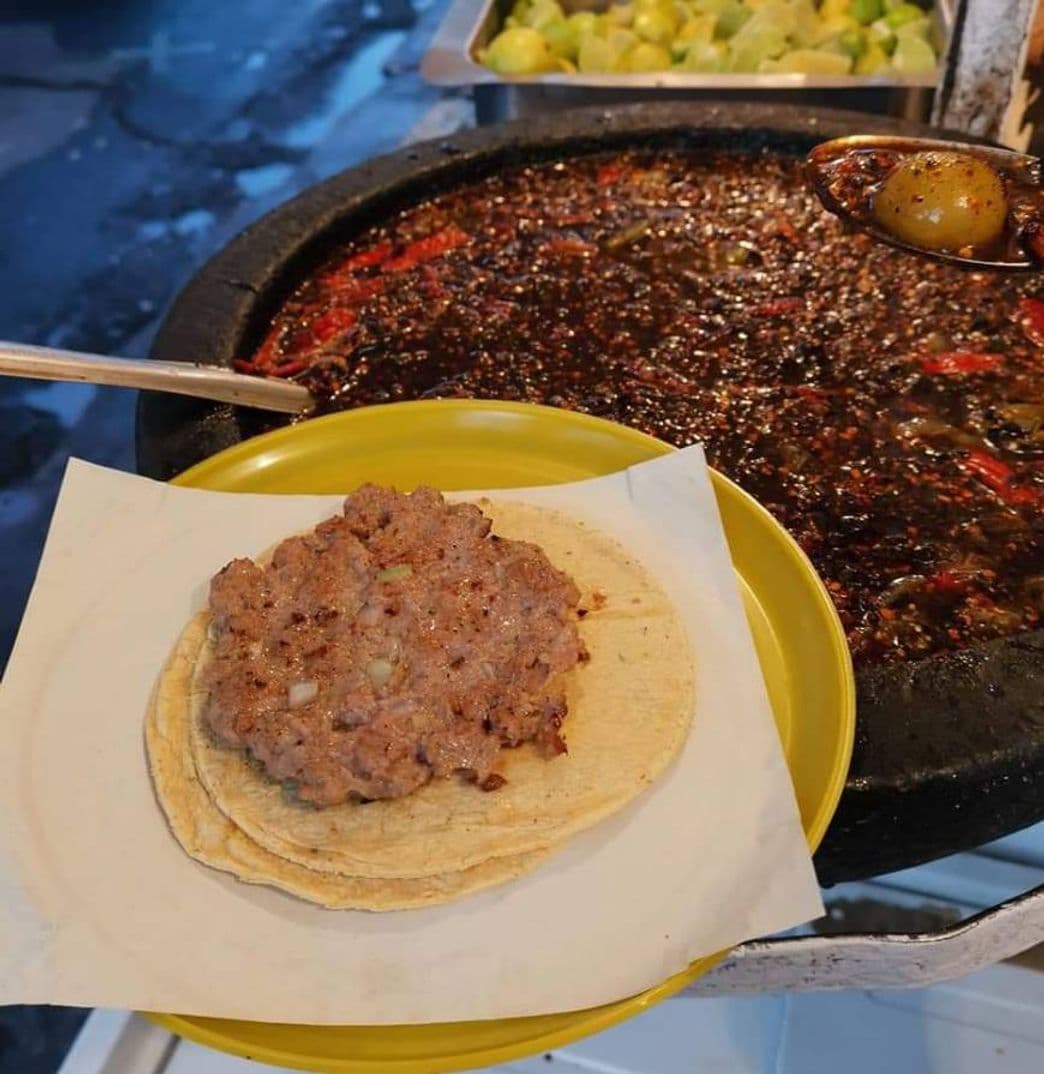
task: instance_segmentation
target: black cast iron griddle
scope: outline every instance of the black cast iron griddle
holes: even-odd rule
[[[772,151],[802,156],[817,142],[853,132],[939,136],[931,127],[857,113],[771,105],[666,103],[570,112],[467,132],[448,141],[409,147],[350,170],[312,188],[259,221],[217,254],[184,289],[164,322],[151,351],[155,359],[224,362],[251,352],[280,301],[335,243],[379,219],[438,190],[472,181],[508,166],[607,149],[669,147]],[[827,885],[881,874],[979,845],[1044,818],[1044,630],[909,664],[879,667],[859,673],[857,735],[851,771],[837,815],[814,861],[821,882]],[[256,426],[251,415],[186,398],[144,393],[139,404],[137,435],[138,470],[163,480],[249,435]]]

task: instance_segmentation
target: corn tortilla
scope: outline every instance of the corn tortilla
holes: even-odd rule
[[[150,704],[146,722],[146,744],[155,790],[175,837],[189,855],[207,865],[232,874],[248,883],[269,885],[330,909],[354,909],[385,911],[433,906],[508,880],[536,867],[548,855],[541,853],[499,858],[468,869],[412,879],[380,879],[349,877],[316,871],[274,854],[253,842],[214,805],[198,778],[192,758],[189,739],[190,687],[194,667],[206,635],[206,618],[198,615],[182,636],[163,673]]]
[[[189,729],[192,761],[210,800],[233,825],[280,860],[335,876],[389,880],[459,874],[497,862],[512,871],[521,857],[550,849],[622,808],[651,785],[680,751],[690,728],[694,704],[692,651],[679,615],[655,579],[616,541],[579,521],[552,510],[517,503],[482,501],[480,505],[502,537],[536,542],[554,565],[571,574],[589,611],[579,629],[592,659],[571,673],[567,693],[569,710],[563,728],[569,753],[547,760],[529,745],[503,751],[497,769],[509,782],[490,794],[458,778],[435,781],[402,798],[316,809],[290,801],[279,785],[263,777],[243,752],[217,745],[201,719],[205,696],[182,681],[179,691],[190,698]],[[196,680],[207,662],[209,646],[203,639],[195,670]],[[188,630],[206,635],[197,623]]]

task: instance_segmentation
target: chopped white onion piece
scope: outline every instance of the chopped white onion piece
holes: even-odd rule
[[[407,563],[399,564],[383,569],[377,573],[376,577],[378,581],[398,581],[410,577],[413,572],[412,566]]]
[[[377,658],[369,662],[366,668],[367,674],[372,684],[375,688],[379,688],[386,684],[390,678],[394,670],[394,666],[391,661],[383,658]]]
[[[318,693],[318,684],[314,679],[292,683],[288,688],[289,706],[294,709],[313,701]]]

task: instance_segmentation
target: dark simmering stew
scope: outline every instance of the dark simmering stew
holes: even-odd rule
[[[259,349],[240,369],[299,377],[320,393],[330,409],[419,397],[473,396],[528,400],[605,415],[680,445],[703,441],[711,462],[767,505],[806,549],[833,595],[859,665],[914,658],[1038,627],[1044,603],[1044,289],[1024,276],[974,273],[901,253],[843,231],[806,186],[800,162],[792,158],[662,151],[605,155],[509,171],[413,207],[359,235],[306,280],[283,306]]]

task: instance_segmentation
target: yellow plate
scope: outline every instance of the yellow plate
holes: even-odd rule
[[[610,422],[557,409],[501,402],[444,399],[369,407],[317,419],[249,440],[200,463],[174,480],[175,484],[229,491],[276,493],[345,493],[365,480],[409,489],[424,482],[443,489],[504,488],[568,482],[612,472],[673,450],[663,442]],[[848,769],[854,733],[854,683],[849,654],[840,622],[822,583],[795,542],[756,501],[719,473],[711,473],[715,492],[796,792],[809,847],[816,849],[834,812]],[[673,995],[725,956],[721,953],[698,961],[652,990],[611,1004],[583,1011],[504,1020],[409,1026],[301,1026],[158,1014],[148,1015],[170,1031],[236,1055],[291,1068],[335,1074],[425,1074],[491,1065],[561,1046],[624,1020]]]

